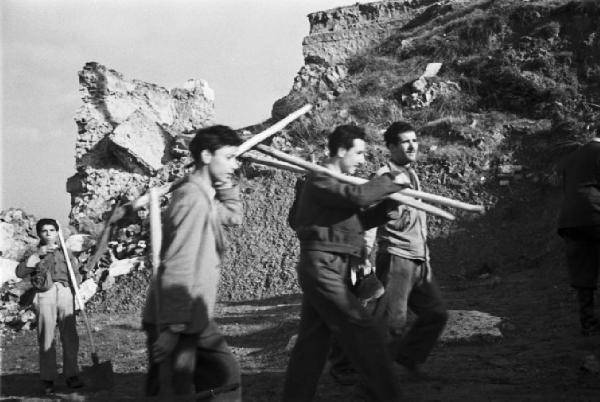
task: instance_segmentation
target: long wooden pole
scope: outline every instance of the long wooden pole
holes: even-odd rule
[[[353,184],[362,184],[368,180],[334,172],[322,166],[312,163],[265,145],[257,145],[257,149],[271,156],[284,161],[288,163],[295,164],[309,170],[325,173],[342,181]],[[449,198],[428,193],[412,189],[404,189],[399,192],[404,195],[447,206],[461,209],[473,212],[484,212],[484,207],[480,205],[474,205],[455,200]]]
[[[149,192],[149,211],[150,233],[151,256],[152,272],[152,286],[154,286],[154,311],[156,323],[155,329],[157,337],[160,335],[160,310],[159,289],[160,285],[158,279],[158,271],[160,264],[160,252],[162,241],[162,231],[160,205],[160,201],[157,188],[151,188]]]
[[[307,104],[266,129],[247,140],[239,146],[235,156],[237,157],[241,155],[278,132],[290,123],[308,112],[312,107],[312,105]],[[172,191],[182,182],[183,178],[156,188],[160,197]],[[132,201],[131,205],[134,210],[138,209],[148,204],[149,200],[149,194],[147,193],[133,201]]]
[[[105,240],[101,247],[97,247],[95,252],[91,259],[95,264],[85,266],[91,270],[106,250],[107,241],[112,223],[125,215],[129,206],[134,210],[140,209],[149,203],[150,199],[149,192],[122,206],[116,207],[111,218],[105,225],[102,237]],[[260,141],[263,141],[277,132],[293,121],[309,111],[313,107],[310,105],[306,105],[299,109],[255,136],[240,145],[237,153],[240,157],[240,148],[245,152],[258,143],[254,138],[259,136]],[[184,179],[179,179],[164,185],[155,189],[159,197],[168,193],[175,189]]]
[[[238,147],[236,154],[236,156],[240,156],[249,150],[267,139],[282,129],[290,123],[306,113],[311,110],[312,106],[313,105],[307,104],[279,121],[270,127],[259,133],[247,140]]]
[[[76,299],[79,305],[81,313],[82,313],[90,341],[92,352],[92,357],[97,356],[97,352],[94,340],[92,333],[91,325],[89,319],[85,310],[85,306],[83,300],[79,291],[79,287],[75,276],[66,245],[62,231],[62,229],[59,224],[58,236],[62,251],[64,255],[70,280],[72,284]]]
[[[266,159],[248,155],[241,156],[241,158],[246,161],[263,165],[277,168],[289,171],[296,173],[305,174],[309,171],[301,167],[275,159]]]
[[[254,158],[257,163],[273,166],[288,170],[295,171],[300,167],[301,173],[305,173],[309,171],[315,171],[324,173],[336,178],[344,182],[357,185],[364,184],[367,180],[334,172],[322,166],[311,163],[300,158],[294,157],[269,147],[268,151],[272,156],[287,160],[279,163],[286,164],[278,166],[271,161],[257,158]],[[403,195],[399,193],[395,193],[386,197],[404,204],[444,218],[450,220],[454,220],[455,216],[444,210],[422,202],[411,197]],[[297,163],[297,169],[293,170],[287,167],[293,163]],[[256,147],[262,150],[262,145]]]

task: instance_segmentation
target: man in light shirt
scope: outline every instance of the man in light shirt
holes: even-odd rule
[[[395,361],[403,366],[413,375],[421,375],[420,366],[426,359],[435,345],[447,322],[448,314],[438,286],[434,279],[429,261],[429,251],[427,245],[427,225],[425,212],[399,203],[396,208],[389,213],[389,221],[377,228],[376,241],[378,246],[376,260],[376,274],[385,287],[385,293],[376,303],[374,314],[384,321],[389,333]],[[384,134],[384,140],[390,152],[390,161],[378,171],[377,175],[393,173],[403,175],[409,179],[413,189],[420,190],[420,183],[413,166],[417,159],[419,145],[415,129],[407,122],[399,121],[393,123]],[[409,308],[416,314],[417,320],[410,328],[406,328],[407,312]]]

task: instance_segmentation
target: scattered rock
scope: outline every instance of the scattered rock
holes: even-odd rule
[[[440,339],[443,342],[451,343],[458,342],[464,342],[497,339],[503,337],[499,327],[502,321],[500,317],[493,316],[487,313],[478,311],[456,310],[450,310],[448,323]]]
[[[79,292],[81,297],[84,304],[91,299],[98,289],[98,285],[96,283],[92,278],[88,278],[80,284],[79,288]],[[80,309],[78,302],[76,300],[77,308]]]
[[[0,256],[6,258],[19,261],[24,257],[24,255],[36,246],[38,242],[37,235],[35,231],[35,224],[37,220],[35,216],[27,213],[20,209],[16,208],[12,208],[0,212]]]
[[[0,285],[2,285],[8,281],[20,281],[21,279],[16,276],[15,271],[16,268],[19,263],[18,261],[13,260],[1,257],[0,258]]]
[[[418,109],[429,106],[435,100],[442,97],[449,98],[453,96],[462,89],[456,82],[450,81],[442,81],[435,77],[429,77],[421,76],[416,80],[409,83],[397,90],[394,96],[402,105],[414,109]]]
[[[75,253],[80,253],[87,250],[95,244],[95,242],[90,235],[84,234],[75,234],[70,236],[66,239],[65,243],[68,249]]]
[[[420,76],[425,78],[432,77],[436,76],[440,70],[442,66],[442,63],[436,63],[428,63],[426,67],[425,72]]]
[[[129,258],[127,259],[117,260],[112,263],[109,268],[109,276],[115,277],[130,273],[134,269],[138,266],[140,262],[140,258]]]

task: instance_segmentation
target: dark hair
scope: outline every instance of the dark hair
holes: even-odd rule
[[[212,126],[195,130],[195,135],[191,142],[190,141],[189,149],[196,164],[200,163],[201,159],[200,155],[203,150],[207,150],[212,153],[225,146],[236,146],[241,145],[242,141],[237,132],[227,126],[221,125]]]
[[[59,226],[56,220],[49,218],[41,218],[36,224],[36,232],[38,236],[41,240],[41,232],[44,226],[48,225],[52,225],[58,232]]]
[[[330,156],[335,156],[339,148],[349,149],[353,147],[353,143],[355,139],[365,140],[365,133],[363,129],[355,125],[340,125],[329,135],[328,140],[328,147]]]
[[[414,127],[409,123],[405,121],[396,121],[390,125],[384,134],[384,141],[387,146],[394,145],[398,145],[398,135],[402,133],[412,131],[416,131]]]

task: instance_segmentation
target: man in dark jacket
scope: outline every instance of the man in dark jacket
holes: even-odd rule
[[[387,203],[380,203],[386,196],[402,189],[407,183],[405,179],[397,179],[394,174],[382,175],[362,185],[352,185],[343,183],[326,175],[314,173],[309,175],[301,193],[295,218],[295,225],[301,249],[297,272],[303,296],[299,331],[297,341],[292,351],[286,375],[283,397],[284,401],[308,401],[312,399],[329,350],[332,333],[344,352],[359,371],[373,400],[382,401],[391,401],[400,399],[400,390],[394,377],[392,357],[385,345],[383,336],[374,319],[364,308],[349,287],[351,267],[365,258],[365,230],[383,223],[387,218]],[[354,125],[338,126],[329,137],[328,145],[331,158],[325,166],[339,173],[351,174],[364,159],[365,148],[364,131]]]
[[[600,265],[600,126],[594,138],[588,143],[567,157],[559,167],[559,171],[562,175],[564,197],[558,223],[558,233],[565,239],[567,261],[571,285],[576,289],[578,296],[582,334],[600,333],[600,320],[594,315],[594,293],[597,286],[598,272]]]

